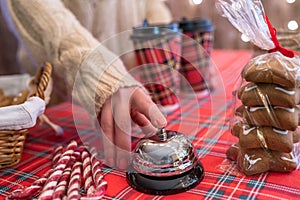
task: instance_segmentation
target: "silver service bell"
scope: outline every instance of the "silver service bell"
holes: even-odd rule
[[[204,170],[202,165],[196,155],[192,144],[186,136],[175,131],[162,129],[153,136],[149,138],[144,138],[139,141],[134,151],[129,170],[126,174],[129,185],[135,189],[141,192],[150,194],[163,195],[179,193],[190,189],[200,183],[204,176]]]

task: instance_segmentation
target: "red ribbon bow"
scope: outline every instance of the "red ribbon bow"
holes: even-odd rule
[[[276,35],[276,30],[272,25],[268,17],[265,14],[265,19],[269,29],[269,31],[271,35],[271,39],[273,42],[275,46],[275,48],[269,50],[268,52],[270,53],[278,51],[284,55],[285,56],[290,57],[288,58],[293,58],[295,54],[294,53],[293,51],[285,48],[281,46],[280,45]]]

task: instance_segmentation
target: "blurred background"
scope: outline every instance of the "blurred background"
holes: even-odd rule
[[[215,27],[214,38],[214,49],[249,49],[253,48],[251,44],[244,39],[241,35],[228,21],[228,20],[220,16],[217,12],[214,0],[161,0],[170,11],[170,12],[174,21],[181,20],[183,16],[189,19],[198,18],[209,18]],[[300,0],[262,0],[266,12],[275,28],[282,30],[298,31],[298,23],[300,23]],[[0,67],[0,74],[9,74],[16,73],[19,65],[16,58],[17,44],[16,38],[10,32],[0,10],[0,66],[11,66],[9,67]]]
[[[251,48],[251,45],[241,39],[241,34],[229,23],[227,19],[222,17],[218,14],[216,9],[214,0],[165,0],[165,2],[170,9],[174,20],[179,20],[183,17],[192,18],[198,17],[203,18],[209,18],[215,26],[215,38],[214,47],[218,49],[223,48],[236,49],[240,49]],[[263,4],[265,11],[274,27],[279,30],[298,30],[298,23],[300,23],[300,0],[261,0]]]

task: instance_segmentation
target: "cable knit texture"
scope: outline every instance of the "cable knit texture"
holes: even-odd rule
[[[82,80],[76,86],[76,92],[73,92],[73,99],[77,102],[81,103],[87,108],[90,113],[95,111],[94,108],[99,109],[107,98],[120,87],[137,85],[141,85],[131,77],[127,72],[121,61],[119,61],[115,64],[111,64],[107,58],[112,57],[112,53],[104,47],[84,28],[81,25],[70,11],[65,8],[61,1],[57,0],[39,0],[31,1],[15,0],[13,1],[7,0],[6,4],[16,29],[22,41],[30,53],[37,63],[41,63],[46,60],[52,62],[54,66],[54,76],[58,80],[66,80],[61,82],[55,80],[55,84],[59,84],[66,87],[68,93],[71,94],[76,77]]]
[[[121,87],[132,86],[142,86],[134,78],[130,76],[120,59],[98,42],[122,31],[130,29],[134,26],[141,24],[146,15],[157,18],[152,12],[147,12],[146,4],[150,5],[148,0],[54,0],[4,0],[0,2],[10,21],[14,31],[22,44],[26,49],[30,56],[30,60],[35,63],[36,68],[46,60],[52,63],[54,67],[53,77],[55,87],[59,89],[60,93],[65,94],[70,98],[72,93],[73,100],[80,103],[92,114],[100,109],[106,99]],[[155,13],[169,12],[165,10],[156,10]],[[162,2],[158,0],[150,1],[160,5]],[[25,55],[23,51],[20,55]],[[29,63],[28,60],[23,63]]]

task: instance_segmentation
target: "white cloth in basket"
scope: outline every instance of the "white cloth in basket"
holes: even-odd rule
[[[27,101],[22,104],[3,107],[0,108],[0,130],[18,130],[33,127],[36,123],[38,115],[39,116],[44,112],[45,108],[45,101],[38,97],[30,97]]]
[[[46,105],[45,101],[38,97],[30,97],[22,104],[3,107],[0,107],[0,130],[18,130],[33,127],[36,123],[38,115],[39,117],[44,112]],[[0,88],[4,89],[6,95],[17,95],[20,91],[20,90],[29,88],[28,84],[32,77],[28,74],[22,74],[20,75],[10,75],[0,76]]]

